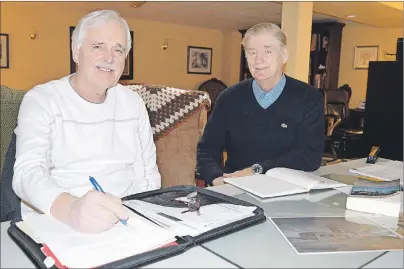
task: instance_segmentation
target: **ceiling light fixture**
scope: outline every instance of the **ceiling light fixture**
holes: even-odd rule
[[[347,15],[346,18],[354,18],[358,16],[354,14],[353,14],[349,15]]]
[[[134,2],[131,2],[131,7],[134,8],[138,8],[142,6],[147,2],[145,1],[138,1]]]

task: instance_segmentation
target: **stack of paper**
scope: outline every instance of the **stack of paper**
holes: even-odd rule
[[[68,226],[45,214],[32,214],[23,221],[24,225],[30,230],[31,236],[43,243],[48,247],[62,264],[70,268],[90,268],[99,266],[128,257],[154,249],[175,241],[175,235],[170,232],[142,219],[134,214],[127,220],[128,226],[118,223],[111,229],[105,232],[98,234],[84,234],[76,231]]]
[[[223,203],[205,205],[200,208],[200,213],[187,211],[186,208],[181,208],[162,206],[138,200],[131,200],[129,201],[124,201],[124,204],[142,214],[156,223],[165,228],[180,236],[187,236],[185,235],[195,236],[210,230],[238,220],[246,218],[254,215],[253,211],[257,208]]]
[[[373,178],[385,181],[389,181],[393,180],[400,179],[400,184],[403,185],[403,162],[399,161],[387,161],[389,162],[384,162],[353,169],[349,169],[349,172],[360,175],[366,177]]]

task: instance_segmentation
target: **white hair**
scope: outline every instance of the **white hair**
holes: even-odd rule
[[[126,31],[127,40],[126,49],[126,54],[127,56],[131,48],[131,44],[132,42],[129,27],[125,19],[121,17],[119,13],[111,10],[101,10],[92,12],[81,18],[79,22],[75,28],[72,34],[72,42],[71,46],[72,50],[76,49],[80,49],[84,39],[85,39],[86,33],[87,28],[94,26],[99,26],[111,21],[115,21],[119,22],[123,26]]]
[[[287,39],[284,33],[278,25],[271,23],[260,23],[253,26],[247,30],[242,41],[242,45],[246,50],[246,45],[247,41],[251,36],[255,36],[259,35],[263,33],[268,33],[273,35],[279,42],[281,48],[285,48],[287,45]]]

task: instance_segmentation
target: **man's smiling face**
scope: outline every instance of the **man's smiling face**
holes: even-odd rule
[[[115,86],[122,74],[124,67],[126,55],[126,46],[127,42],[125,29],[118,21],[111,21],[102,25],[89,27],[86,31],[85,38],[81,46],[74,54],[74,59],[78,66],[78,73],[82,72],[89,84],[97,88],[106,89]]]
[[[249,37],[246,41],[245,51],[248,64],[251,74],[257,81],[276,80],[282,75],[284,62],[285,64],[287,60],[287,55],[286,48],[281,47],[279,40],[270,32],[266,31],[257,35],[253,35]]]

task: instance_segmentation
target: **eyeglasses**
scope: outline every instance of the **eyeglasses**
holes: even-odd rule
[[[183,201],[183,203],[187,204],[188,210],[182,212],[182,213],[191,212],[197,212],[198,217],[199,216],[201,215],[200,210],[200,199],[196,196],[198,196],[198,193],[197,192],[193,192],[187,195],[188,202]]]

